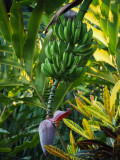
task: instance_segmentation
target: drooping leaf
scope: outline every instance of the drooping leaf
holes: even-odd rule
[[[4,5],[3,0],[0,0],[0,30],[5,39],[6,40],[10,42],[11,42],[12,36],[11,26],[10,25],[7,13]]]
[[[97,151],[93,150],[88,150],[90,149],[86,150],[88,149],[84,150],[81,150],[74,155],[83,159],[88,159],[86,158],[90,159],[94,159],[95,157],[95,155]]]
[[[11,47],[3,45],[0,45],[0,51],[4,52],[13,53],[14,51]]]
[[[13,153],[12,151],[10,155],[14,155],[19,152],[28,148],[34,148],[39,142],[39,137],[38,133],[36,134],[35,135],[31,141],[24,141],[22,145],[18,146],[15,147],[13,151]]]
[[[33,66],[34,58],[34,53],[36,44],[37,36],[41,22],[43,12],[44,8],[44,5],[45,1],[38,1],[38,2],[31,14],[31,16],[29,20],[28,27],[27,40],[26,38],[25,44],[23,50],[23,56],[25,63],[25,68],[27,72],[31,79],[32,75]]]
[[[0,57],[0,64],[4,64],[10,66],[14,66],[12,67],[23,69],[24,68],[21,64],[16,61],[11,60],[6,57]]]
[[[1,81],[0,82],[0,86],[24,86],[22,83],[15,81],[3,80]]]
[[[69,155],[58,148],[50,145],[45,145],[46,150],[51,154],[55,155],[56,156],[66,160],[70,160],[70,156]]]
[[[23,47],[25,39],[24,28],[22,16],[22,12],[20,3],[16,2],[17,1],[13,0],[12,6],[10,10],[10,20],[12,31],[12,42],[16,55],[18,58],[22,58],[23,56]]]
[[[103,71],[97,70],[93,68],[92,68],[88,70],[86,74],[88,74],[99,77],[108,81],[112,83],[113,84],[117,83],[116,82],[114,77],[110,71]]]
[[[40,101],[37,97],[25,97],[23,98],[16,99],[14,100],[21,101],[22,101],[28,105],[33,106],[42,107],[40,108],[46,109],[46,108]]]
[[[66,125],[71,129],[75,131],[75,132],[88,139],[89,139],[89,137],[82,128],[71,120],[67,119],[64,118],[63,120]]]

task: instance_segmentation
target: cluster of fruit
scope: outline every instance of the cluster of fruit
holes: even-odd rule
[[[53,79],[66,80],[73,80],[80,76],[84,68],[84,65],[83,61],[87,62],[88,58],[94,53],[95,49],[92,38],[93,32],[91,28],[88,32],[87,27],[85,23],[83,23],[80,21],[76,21],[76,19],[71,20],[71,19],[66,20],[64,16],[65,15],[61,15],[58,20],[53,27],[53,33],[55,37],[55,38],[52,42],[51,40],[45,50],[46,57],[45,61],[46,62],[41,65],[41,69],[44,74],[49,77],[52,77]]]

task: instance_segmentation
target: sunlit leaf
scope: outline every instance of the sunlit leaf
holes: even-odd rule
[[[92,139],[94,138],[93,133],[93,131],[92,131],[88,122],[86,119],[83,119],[82,124],[85,131],[91,140]]]
[[[89,139],[89,137],[82,128],[71,120],[67,119],[64,118],[63,120],[66,125],[71,129],[75,131],[75,132],[88,139]]]
[[[115,66],[112,61],[112,57],[110,57],[110,56],[106,50],[100,49],[98,48],[94,53],[94,58],[98,61],[102,61],[109,64],[115,68]]]
[[[72,147],[73,154],[75,154],[75,141],[74,137],[72,133],[72,130],[70,130],[70,143]]]
[[[112,124],[112,123],[108,115],[107,115],[103,112],[101,112],[98,108],[87,106],[85,106],[86,110],[88,110],[92,115],[92,116],[97,118],[106,123],[111,124]]]
[[[110,113],[110,94],[108,89],[107,86],[105,86],[103,94],[103,101],[106,112],[109,116]]]
[[[2,80],[1,82],[0,80],[0,86],[24,86],[22,83],[15,81]]]
[[[44,145],[45,148],[49,153],[61,158],[66,160],[70,160],[70,156],[69,155],[58,148],[50,145]]]
[[[115,102],[117,97],[117,93],[120,89],[120,79],[115,85],[112,90],[110,98],[110,111],[114,112],[113,113],[114,116],[115,113]]]

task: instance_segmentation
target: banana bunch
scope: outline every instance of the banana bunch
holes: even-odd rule
[[[91,28],[87,33],[87,28],[86,24],[82,23],[83,22],[78,21],[75,19],[71,20],[71,19],[66,20],[64,16],[65,15],[61,15],[58,20],[53,27],[53,31],[55,36],[60,39],[67,42],[67,43],[76,44],[85,44],[88,39],[91,40],[92,36],[92,33],[93,35]]]
[[[56,41],[54,40],[52,43],[51,41],[47,47],[46,46],[45,52],[46,56],[45,63],[42,63],[41,68],[41,70],[46,76],[51,77],[55,79],[60,79],[69,80],[71,79],[71,75],[73,74],[75,78],[81,74],[83,68],[78,66],[81,61],[81,56],[79,55],[78,57],[77,55],[75,56],[72,52],[70,53],[68,52],[69,44],[64,42],[60,40]]]

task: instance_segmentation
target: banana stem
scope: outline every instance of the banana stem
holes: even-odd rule
[[[59,81],[60,80],[56,79],[55,80],[51,89],[50,94],[48,100],[47,109],[46,118],[51,118],[52,116],[52,106],[54,99],[55,94]]]
[[[92,0],[84,0],[80,7],[79,11],[76,17],[76,20],[79,21],[79,20],[82,21],[84,16],[88,9],[90,4],[92,3]]]

